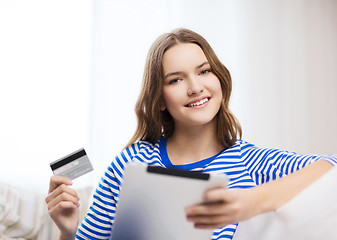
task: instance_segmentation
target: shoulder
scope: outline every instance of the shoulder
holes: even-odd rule
[[[239,139],[241,140],[237,140],[235,146],[239,146],[242,151],[242,152],[253,151],[259,151],[268,152],[272,151],[272,152],[276,151],[281,152],[287,152],[289,151],[284,151],[277,148],[264,147],[260,147],[252,143]]]
[[[159,141],[153,143],[144,140],[140,140],[127,147],[118,154],[112,162],[111,167],[119,169],[124,169],[124,167],[127,163],[131,162],[135,162],[151,164],[154,162],[160,162],[161,156],[160,158]]]
[[[235,146],[234,144],[233,148],[236,148],[240,153],[241,158],[243,159],[250,158],[248,159],[262,158],[260,157],[264,158],[268,156],[274,155],[274,154],[282,152],[278,149],[268,148],[262,148],[252,143],[239,139],[241,140],[237,140]]]
[[[259,148],[255,145],[251,143],[241,139],[238,139],[234,145],[230,148],[228,149],[236,149],[241,152],[241,153],[246,151],[249,150],[253,149],[257,149]]]
[[[126,165],[131,162],[135,162],[152,165],[160,161],[159,144],[141,140],[134,143],[124,149],[118,154],[115,157],[108,166],[103,177],[103,181],[112,183],[116,181],[119,185],[122,181],[123,176]]]
[[[235,143],[239,145],[241,155],[241,159],[248,161],[254,161],[254,164],[261,161],[267,160],[273,162],[277,161],[281,161],[284,159],[288,159],[286,158],[293,159],[303,157],[312,157],[309,155],[304,155],[298,154],[294,152],[285,151],[278,148],[260,147],[256,145],[243,140],[239,140]]]
[[[159,154],[159,141],[152,143],[148,141],[144,140],[140,140],[127,147],[118,155],[115,157],[122,159],[126,162],[135,161],[145,161],[145,162],[151,159],[153,159],[154,156],[158,156]]]
[[[240,146],[242,148],[252,147],[256,147],[255,145],[251,143],[241,139],[238,139],[235,144],[234,146]]]
[[[236,141],[235,144],[228,148],[223,150],[217,157],[218,161],[220,158],[220,160],[224,158],[238,159],[238,160],[242,158],[245,154],[246,152],[251,150],[252,149],[256,148],[256,146],[250,143],[240,139]]]

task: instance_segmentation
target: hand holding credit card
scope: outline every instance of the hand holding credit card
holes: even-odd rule
[[[54,174],[55,175],[64,176],[69,178],[72,180],[85,174],[93,170],[93,168],[89,159],[84,149],[82,148],[66,156],[51,163],[50,162],[50,166]]]

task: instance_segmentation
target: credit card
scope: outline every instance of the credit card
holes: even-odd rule
[[[58,175],[67,177],[73,180],[74,179],[83,175],[93,170],[92,164],[91,163],[84,149],[82,148],[66,156],[51,163],[50,162],[50,166],[54,174],[54,175]]]

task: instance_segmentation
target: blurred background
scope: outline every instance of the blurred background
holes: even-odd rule
[[[82,147],[86,149],[95,171],[74,181],[77,186],[89,184],[95,186],[106,167],[122,149],[131,137],[136,126],[134,107],[139,91],[147,51],[157,36],[178,27],[190,28],[204,36],[232,74],[233,90],[231,109],[241,123],[243,130],[243,139],[262,147],[271,147],[310,154],[324,154],[337,153],[337,27],[337,0],[202,0],[35,0],[0,0],[0,182],[13,184],[46,194],[51,174],[49,163]]]

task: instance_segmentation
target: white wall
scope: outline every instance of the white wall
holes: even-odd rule
[[[189,0],[124,0],[58,0],[1,0],[0,5],[0,181],[11,182],[42,191],[46,190],[51,172],[49,168],[50,162],[81,147],[86,147],[95,169],[93,173],[77,180],[79,184],[96,183],[106,166],[128,141],[135,128],[136,120],[133,108],[139,91],[146,54],[151,44],[158,35],[178,27],[187,27],[200,33],[208,40],[232,74],[234,86],[231,108],[242,124],[245,139],[260,146],[275,147],[306,153],[336,153],[337,117],[337,71],[335,67],[337,58],[337,2],[333,0],[213,0],[209,1]]]
[[[337,153],[337,147],[337,70],[336,66],[337,58],[337,2],[332,0],[314,1],[299,0],[273,1],[260,0],[241,2],[238,13],[241,17],[238,23],[238,44],[241,49],[240,60],[234,75],[234,81],[238,83],[236,90],[235,100],[239,100],[239,104],[235,106],[244,129],[246,138],[260,145],[276,147],[307,153]]]
[[[231,71],[234,87],[231,108],[243,126],[243,138],[260,146],[273,147],[304,153],[336,153],[337,117],[337,71],[335,67],[337,58],[337,28],[337,2],[332,0],[315,0],[311,1],[299,0],[251,0],[204,1],[190,0],[180,1],[158,0],[136,1],[112,1],[96,0],[94,16],[94,53],[91,124],[91,133],[90,137],[93,157],[106,164],[118,153],[132,135],[136,124],[135,114],[133,109],[139,90],[146,53],[154,39],[160,34],[178,27],[187,27],[200,33],[209,41],[222,61]],[[100,172],[106,167],[102,163]]]
[[[92,2],[88,0],[60,0],[56,1],[42,0],[1,0],[0,5],[0,146],[0,182],[18,185],[40,192],[48,192],[49,178],[52,174],[49,163],[79,148],[88,146],[88,126],[89,84],[91,72],[91,41],[92,19]]]

